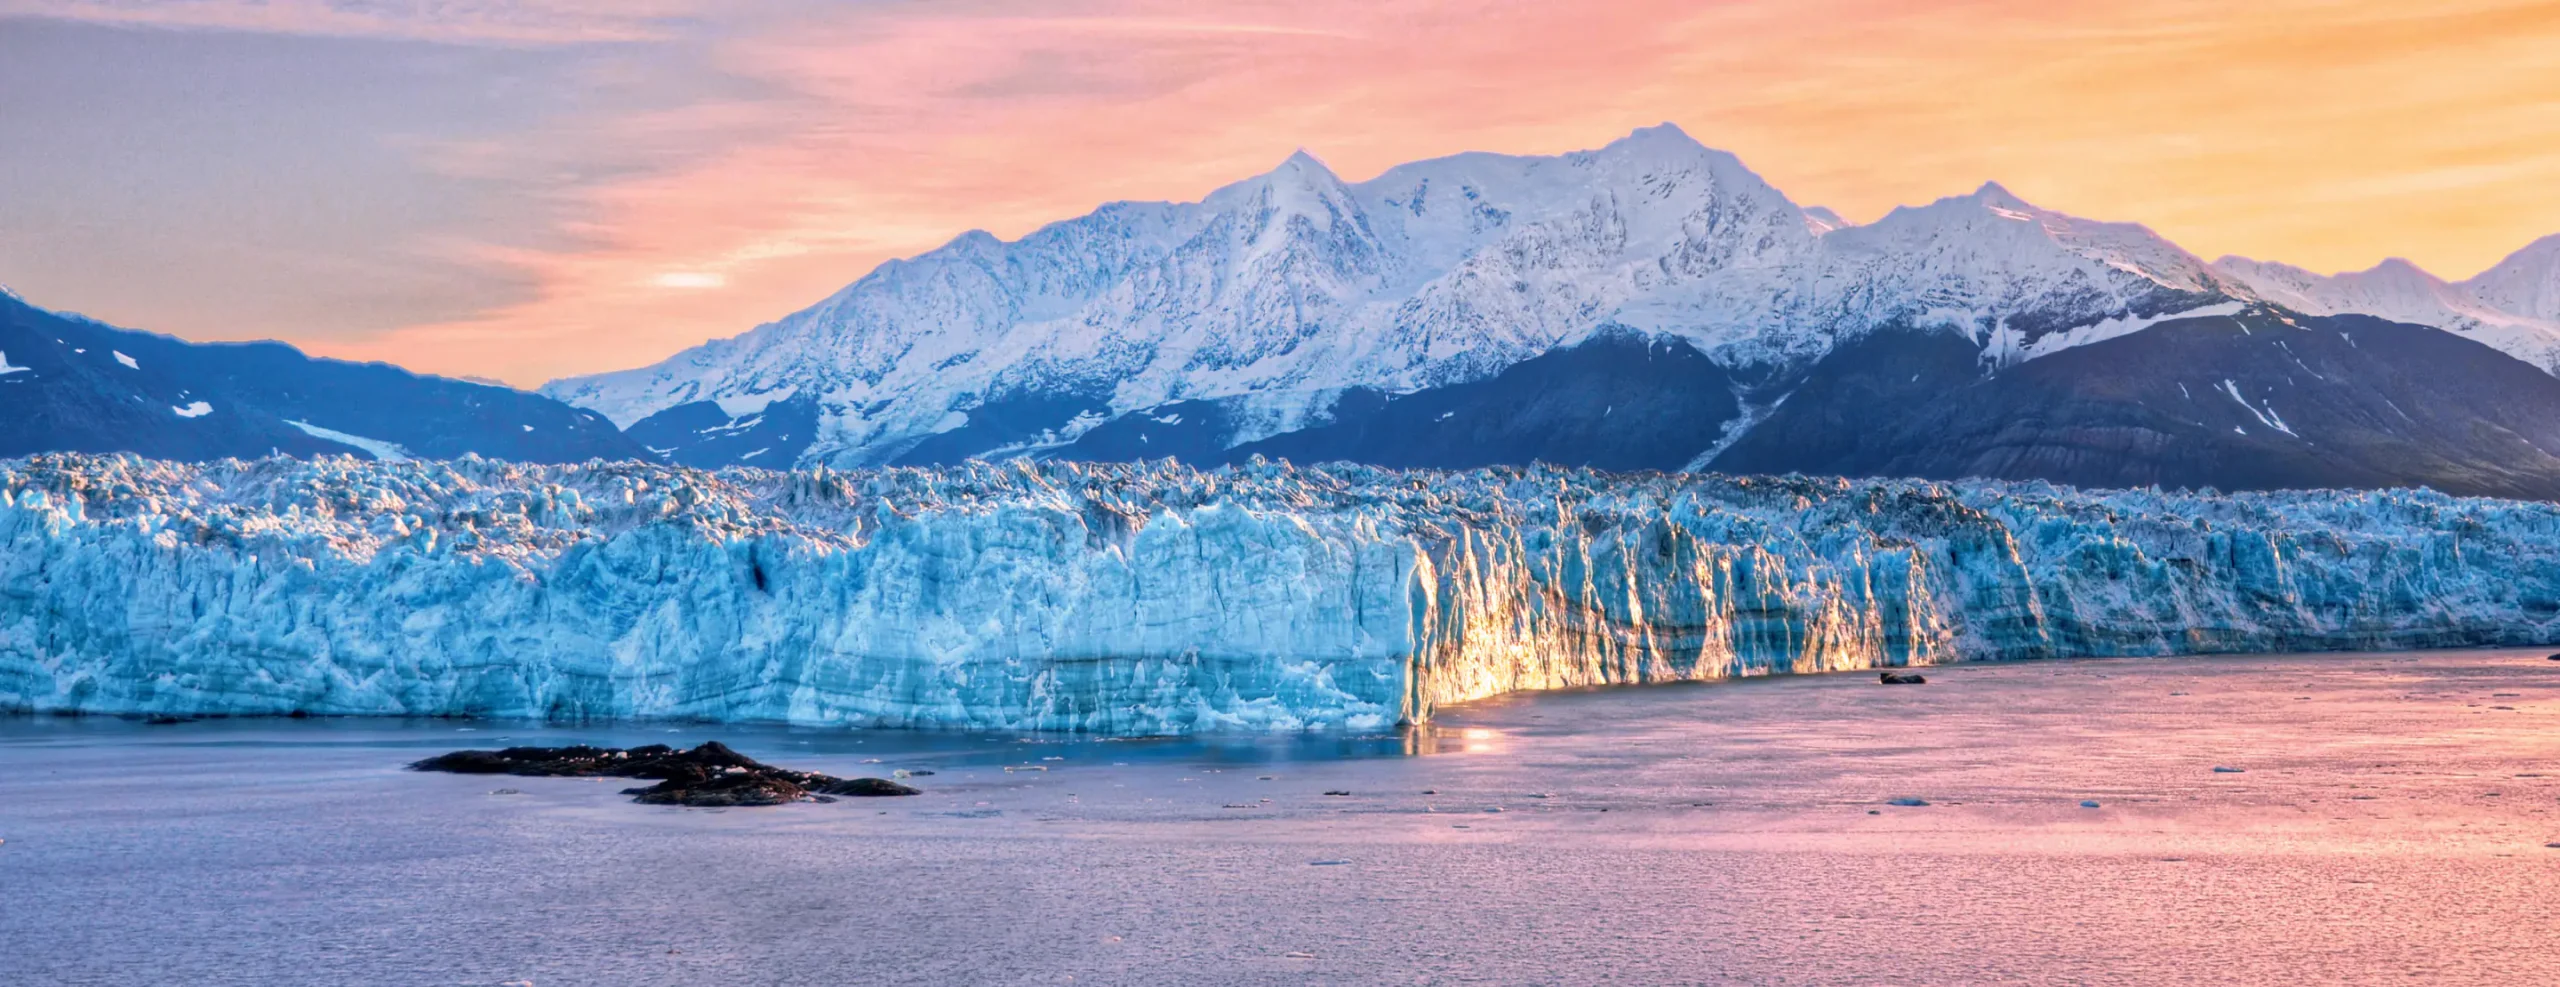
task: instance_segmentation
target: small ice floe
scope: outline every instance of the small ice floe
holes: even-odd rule
[[[1316,860],[1308,862],[1310,866],[1341,866],[1350,863],[1346,860],[1329,859],[1327,860]]]
[[[1893,806],[1906,807],[1922,807],[1930,805],[1925,799],[1905,797],[1888,800],[1886,804]]]
[[[1323,794],[1327,796],[1342,796],[1346,797],[1352,794],[1349,790],[1326,790]]]
[[[2099,808],[2101,804],[2095,800],[2082,800],[2078,805],[2083,808]]]
[[[2215,766],[2211,769],[2213,773],[2245,773],[2246,769],[2238,767],[2228,766]]]

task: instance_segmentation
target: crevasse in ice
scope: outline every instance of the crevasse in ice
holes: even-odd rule
[[[2511,644],[2560,638],[2560,506],[2402,491],[2223,495],[2077,491],[2038,484],[1611,474],[1544,468],[1435,472],[1264,464],[1207,472],[1166,464],[975,463],[939,470],[705,472],[633,463],[539,466],[476,460],[390,463],[340,459],[173,464],[126,457],[51,455],[0,463],[0,709],[121,713],[283,713],[653,718],[1155,734],[1214,729],[1370,729],[1429,718],[1436,705],[1522,690],[1992,659]]]

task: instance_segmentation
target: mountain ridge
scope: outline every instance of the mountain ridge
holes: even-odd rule
[[[1796,204],[1734,157],[1667,125],[1639,130],[1601,148],[1545,158],[1471,153],[1400,165],[1364,182],[1346,183],[1306,152],[1191,203],[1114,203],[1008,242],[978,232],[875,271],[808,309],[641,369],[553,381],[541,393],[599,411],[626,427],[684,405],[713,402],[735,425],[774,400],[814,401],[819,421],[803,459],[846,465],[882,464],[965,439],[979,455],[1054,455],[1095,425],[1181,402],[1217,401],[1233,446],[1323,424],[1346,393],[1399,394],[1487,379],[1522,361],[1618,330],[1686,342],[1753,387],[1808,365],[1843,340],[1886,328],[1947,328],[2031,360],[2046,337],[2112,321],[2124,325],[2255,296],[2238,280],[2140,225],[2089,221],[2032,206],[1996,183],[1857,225]]]
[[[415,374],[387,363],[357,363],[312,357],[279,342],[198,343],[39,308],[12,294],[0,296],[0,457],[55,451],[132,452],[157,458],[203,460],[231,457],[348,455],[384,460],[417,457],[449,458],[472,454],[538,463],[649,455],[600,416],[513,388]]]

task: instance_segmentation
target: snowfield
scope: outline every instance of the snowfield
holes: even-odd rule
[[[705,472],[633,463],[539,466],[476,460],[379,463],[348,458],[176,464],[122,456],[51,455],[0,463],[0,709],[118,713],[279,713],[653,718],[1149,734],[1225,729],[1373,729],[1430,718],[1434,706],[1519,690],[2038,657],[2526,644],[2560,640],[2560,505],[2398,492],[2229,495],[2081,491],[2027,484],[1608,474],[1543,468],[1438,473],[1273,464],[1204,472],[1167,464],[979,463],[939,470]]]

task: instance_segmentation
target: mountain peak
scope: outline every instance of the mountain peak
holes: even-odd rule
[[[1591,153],[1650,160],[1657,158],[1683,158],[1701,154],[1711,154],[1732,159],[1737,165],[1740,160],[1729,153],[1707,147],[1673,124],[1667,122],[1655,126],[1639,128]]]
[[[1986,181],[1973,192],[1968,198],[1985,206],[2016,210],[2037,210],[2038,208],[2023,199],[1997,181]]]
[[[1326,169],[1324,161],[1306,148],[1298,148],[1298,151],[1290,151],[1290,156],[1280,162],[1280,169],[1300,171],[1324,171],[1324,174],[1334,174],[1334,169]]]
[[[1316,177],[1335,182],[1339,181],[1334,172],[1318,158],[1305,148],[1299,148],[1286,158],[1275,170],[1275,174],[1287,173]]]
[[[1642,143],[1673,143],[1697,146],[1704,146],[1675,123],[1666,121],[1649,127],[1640,127],[1630,132],[1621,142]]]
[[[2483,302],[2508,312],[2539,320],[2560,322],[2560,234],[2541,238],[2510,255],[2491,268],[2462,283],[2463,287]]]
[[[2364,278],[2397,281],[2416,281],[2429,284],[2442,284],[2441,279],[2407,259],[2398,257],[2391,257],[2385,259],[2371,268],[2353,275]]]

